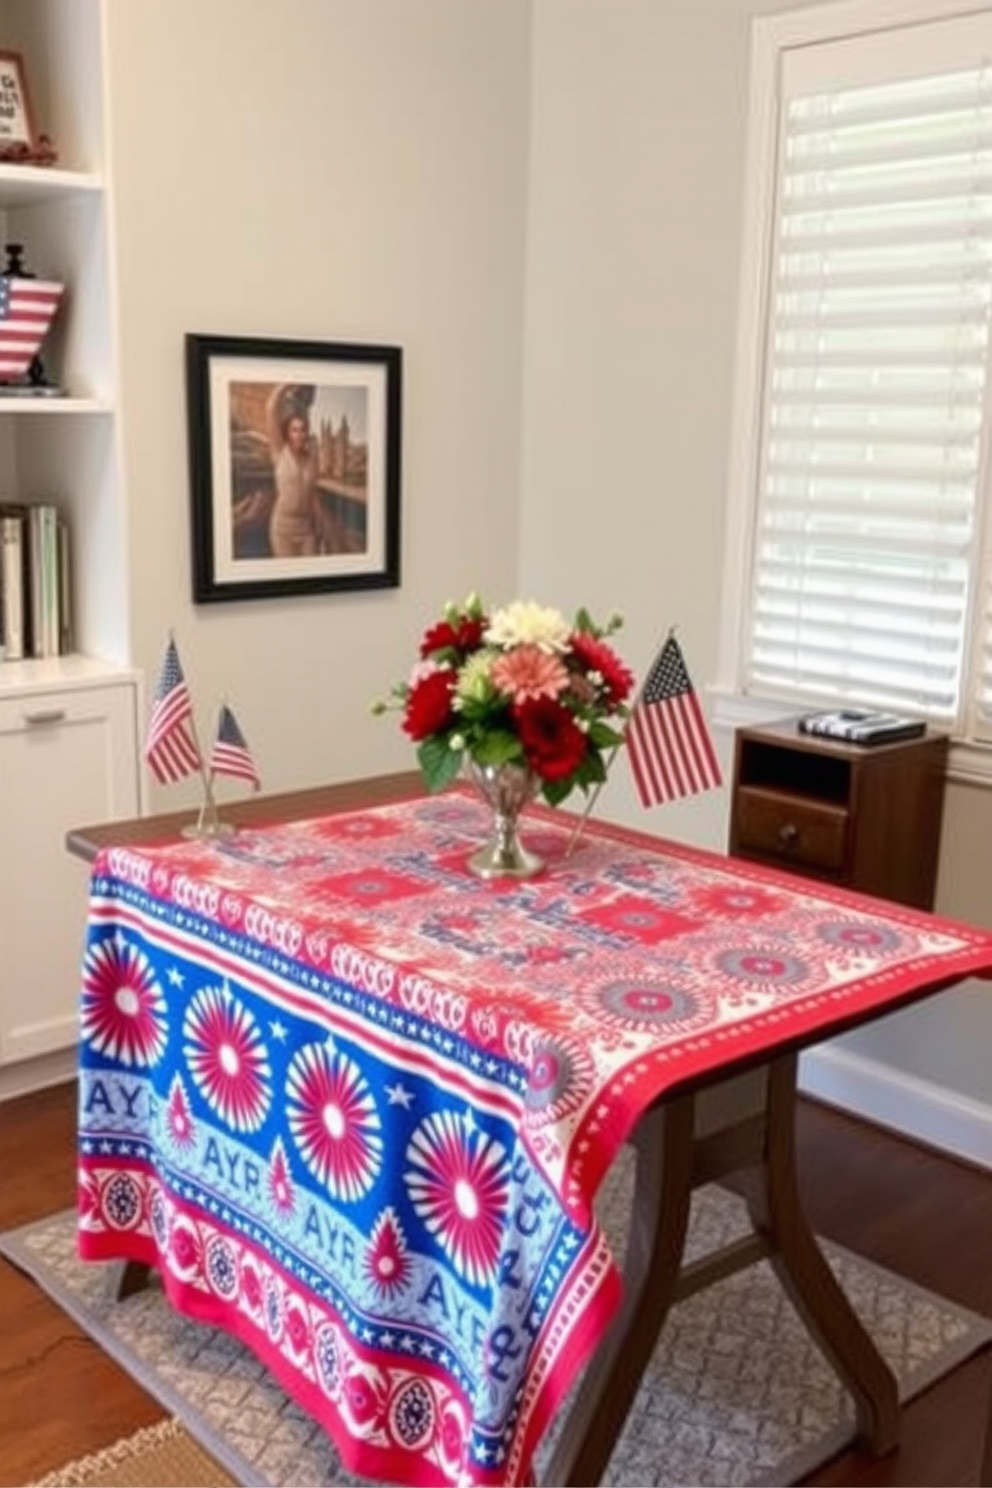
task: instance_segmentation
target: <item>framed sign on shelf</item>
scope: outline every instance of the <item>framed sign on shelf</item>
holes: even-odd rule
[[[189,334],[186,338],[186,374],[191,514],[193,600],[199,603],[398,586],[400,567],[401,348],[388,346]]]
[[[39,144],[22,55],[12,51],[0,51],[0,160],[15,158],[29,158],[37,152]]]

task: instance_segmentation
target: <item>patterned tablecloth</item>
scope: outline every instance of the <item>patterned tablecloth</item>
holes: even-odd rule
[[[912,989],[992,970],[992,935],[630,832],[592,826],[566,861],[570,821],[541,810],[527,815],[526,842],[549,860],[546,873],[524,884],[479,883],[465,867],[487,824],[474,798],[459,793],[161,848],[104,850],[93,867],[81,1007],[79,1248],[84,1257],[152,1262],[177,1308],[241,1337],[331,1435],[352,1471],[408,1484],[525,1482],[537,1439],[616,1308],[620,1279],[591,1206],[602,1176],[643,1110],[673,1084],[891,1006]]]

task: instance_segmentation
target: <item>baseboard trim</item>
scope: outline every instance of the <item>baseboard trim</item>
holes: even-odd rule
[[[74,1046],[63,1050],[10,1064],[0,1066],[0,1102],[4,1101],[74,1079],[77,1073],[78,1049]]]
[[[799,1088],[806,1094],[975,1165],[992,1170],[992,1107],[896,1068],[836,1046],[830,1046],[807,1051],[800,1059]]]

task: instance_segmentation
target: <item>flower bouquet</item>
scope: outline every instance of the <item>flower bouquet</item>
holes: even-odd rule
[[[514,766],[533,777],[534,791],[552,806],[562,803],[576,787],[586,791],[606,780],[606,754],[621,745],[633,677],[607,639],[623,625],[617,614],[599,627],[583,608],[570,623],[558,610],[519,600],[491,613],[474,593],[462,605],[446,604],[442,618],[427,629],[420,642],[419,658],[408,680],[392,688],[390,701],[373,705],[378,714],[394,707],[402,711],[402,727],[417,745],[417,756],[428,790],[439,791],[467,766],[471,774]]]

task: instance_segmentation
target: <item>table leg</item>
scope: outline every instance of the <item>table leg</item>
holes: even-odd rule
[[[769,1064],[765,1162],[749,1172],[738,1187],[748,1203],[752,1224],[767,1243],[769,1260],[809,1330],[854,1398],[859,1432],[877,1456],[895,1449],[899,1435],[899,1405],[896,1379],[857,1316],[820,1249],[802,1211],[796,1179],[795,1120],[797,1057],[791,1054]]]
[[[117,1300],[121,1301],[145,1288],[148,1284],[152,1268],[149,1264],[133,1261],[127,1261],[122,1271],[117,1289]]]
[[[989,1488],[992,1483],[992,1390],[990,1390],[984,1425],[981,1462],[977,1481],[981,1488]]]
[[[623,1267],[624,1292],[618,1313],[589,1365],[545,1474],[546,1482],[561,1486],[598,1484],[641,1382],[666,1315],[676,1295],[691,1199],[694,1098],[687,1095],[652,1109],[641,1121],[635,1134],[636,1168],[629,1237]]]
[[[624,1291],[620,1309],[583,1378],[543,1479],[553,1485],[598,1484],[632,1405],[666,1317],[673,1303],[767,1256],[805,1324],[854,1398],[858,1430],[877,1456],[893,1450],[899,1441],[899,1406],[896,1380],[833,1274],[802,1212],[797,1182],[795,1142],[797,1056],[789,1055],[764,1066],[765,1088],[756,1113],[697,1133],[697,1101],[691,1094],[660,1103],[643,1117],[634,1136],[637,1157],[629,1239],[623,1267]],[[692,1189],[702,1183],[723,1180],[746,1200],[754,1233],[684,1268],[682,1262]],[[992,1485],[992,1406],[982,1480]]]

